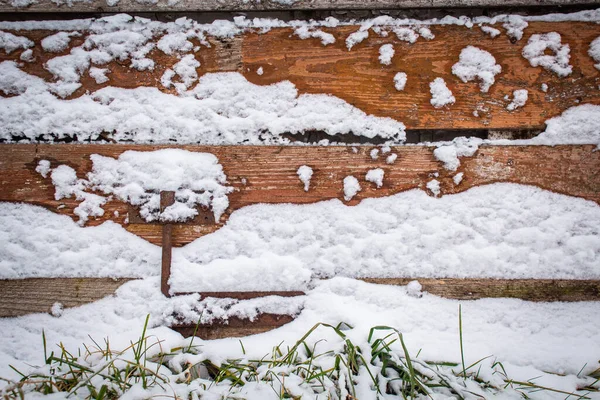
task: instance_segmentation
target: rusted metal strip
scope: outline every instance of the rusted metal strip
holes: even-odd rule
[[[161,291],[166,297],[171,297],[170,290],[169,280],[171,272],[172,246],[172,232],[173,228],[171,223],[166,223],[162,225],[162,253],[161,276]],[[174,203],[175,199],[175,191],[164,191],[160,193],[160,208],[161,212]]]

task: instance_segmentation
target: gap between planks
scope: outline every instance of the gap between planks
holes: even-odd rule
[[[484,298],[517,298],[529,301],[600,301],[600,280],[572,280],[526,279],[509,280],[495,279],[448,279],[416,278],[422,285],[424,291],[434,295],[451,299],[466,300],[474,300]],[[59,302],[66,308],[80,306],[113,295],[119,287],[134,278],[113,279],[109,278],[30,278],[13,280],[0,280],[0,317],[14,317],[32,313],[49,312],[54,303]],[[227,297],[245,299],[274,295],[283,296],[300,296],[303,292],[218,292],[216,293],[203,293],[201,297]],[[405,285],[415,278],[362,278],[363,281],[377,284],[396,285]]]

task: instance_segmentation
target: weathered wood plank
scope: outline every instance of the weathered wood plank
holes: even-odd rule
[[[182,0],[175,2],[160,0],[154,3],[132,0],[121,0],[110,6],[103,0],[96,0],[88,2],[74,2],[71,6],[63,5],[59,6],[48,0],[37,1],[27,7],[13,8],[10,0],[0,0],[0,12],[166,12],[183,11],[187,12],[202,11],[258,11],[281,10],[325,10],[388,9],[478,7],[503,7],[552,5],[559,6],[567,6],[581,4],[598,4],[593,0],[544,0],[542,4],[537,0],[335,0],[298,0],[285,2],[272,0],[253,1],[237,0],[226,1],[218,0]]]
[[[394,33],[382,38],[372,31],[368,38],[348,51],[345,40],[358,26],[343,26],[322,29],[337,38],[334,44],[323,46],[319,39],[300,40],[291,29],[279,28],[263,34],[249,33],[227,40],[209,39],[211,47],[202,46],[194,55],[201,64],[197,71],[200,76],[207,73],[227,71],[241,72],[251,82],[262,85],[288,80],[296,85],[300,93],[325,93],[335,95],[367,113],[402,121],[408,129],[543,129],[545,120],[561,113],[570,107],[585,103],[600,104],[600,76],[588,51],[590,43],[600,35],[600,24],[585,22],[530,22],[521,40],[515,43],[503,34],[493,39],[476,26],[470,29],[459,26],[435,25],[430,27],[436,37],[430,41],[420,38],[413,44],[398,40]],[[83,74],[80,88],[69,98],[74,98],[107,86],[130,88],[142,86],[156,87],[164,92],[175,93],[175,89],[166,89],[160,83],[163,72],[178,61],[177,54],[167,55],[154,48],[147,56],[155,61],[155,69],[143,72],[129,68],[129,61],[115,61],[105,65],[110,71],[107,82],[99,84],[87,74]],[[566,78],[560,78],[540,67],[532,67],[520,53],[532,33],[560,32],[563,42],[570,45],[573,73]],[[492,53],[503,69],[488,93],[481,93],[477,82],[464,83],[451,73],[452,65],[458,61],[460,50],[470,44]],[[24,71],[50,81],[53,77],[43,66],[51,57],[68,54],[70,48],[59,54],[42,51],[40,42],[51,31],[22,31],[16,33],[34,40],[34,62],[21,64]],[[456,98],[455,104],[436,110],[430,103],[429,83],[438,77],[443,77]],[[514,89],[529,89],[529,99],[525,106],[513,111],[506,110]],[[392,43],[397,53],[388,67],[378,61],[380,45]],[[406,89],[400,92],[394,88],[393,76],[400,71],[408,74]],[[21,50],[7,54],[0,52],[0,60],[19,60]],[[86,34],[72,39],[71,47],[82,45]],[[262,76],[255,73],[260,66],[263,70]],[[542,89],[542,83],[549,85],[546,93]],[[194,45],[200,45],[197,39],[191,39]]]
[[[517,298],[530,301],[600,301],[600,281],[594,280],[579,280],[525,279],[505,280],[483,279],[428,279],[417,279],[427,293],[447,298],[463,300],[472,300],[484,298]],[[372,283],[391,285],[405,285],[415,279],[405,278],[367,278],[361,280]]]
[[[52,305],[57,302],[61,303],[65,308],[74,307],[96,301],[112,294],[122,285],[132,279],[126,278],[117,279],[107,278],[33,278],[31,279],[9,280],[0,280],[0,317],[13,317],[31,313],[50,312]]]
[[[424,291],[439,296],[452,299],[471,300],[483,298],[517,298],[529,301],[600,301],[600,280],[551,280],[547,279],[537,280],[530,279],[512,280],[480,279],[419,279]],[[0,317],[14,317],[31,313],[48,312],[56,301],[67,307],[76,307],[112,295],[121,285],[131,279],[125,278],[115,280],[108,278],[34,278],[17,280],[0,280]],[[247,299],[272,295],[281,296],[301,296],[302,292],[213,292],[201,294],[202,298],[210,297]],[[394,285],[404,285],[415,279],[411,278],[364,278],[363,281],[379,284]]]
[[[324,47],[318,39],[298,40],[291,29],[278,29],[265,34],[246,33],[243,43],[244,74],[252,83],[269,84],[286,79],[292,81],[302,93],[329,93],[341,98],[369,114],[393,118],[402,122],[410,129],[543,128],[545,120],[579,103],[600,104],[600,92],[596,89],[600,80],[592,58],[587,53],[590,42],[600,35],[600,25],[587,23],[559,23],[531,22],[522,39],[514,44],[505,34],[493,39],[476,27],[469,29],[457,26],[432,26],[431,30],[437,37],[429,42],[421,38],[414,44],[399,41],[391,32],[387,38],[371,32],[368,38],[348,51],[344,40],[358,27],[341,27],[323,30],[335,35],[336,43]],[[574,68],[572,75],[563,79],[539,67],[533,68],[521,53],[531,33],[560,32],[563,43],[568,43],[571,49],[571,63]],[[462,49],[470,44],[490,52],[503,69],[488,93],[481,93],[478,82],[464,83],[450,72]],[[430,83],[437,77],[443,78],[456,99],[456,103],[436,110],[430,103]],[[511,97],[515,89],[529,89],[529,98],[525,107],[509,112],[506,107],[510,101],[503,98],[507,95]],[[396,53],[390,66],[381,65],[378,59],[380,45],[393,43]],[[407,73],[408,79],[405,89],[399,93],[394,87],[393,76],[399,71]],[[542,83],[546,83],[550,88],[546,93],[541,90]],[[253,71],[262,66],[264,73],[259,76]]]
[[[288,315],[266,314],[260,314],[252,321],[235,317],[230,318],[226,321],[215,321],[210,324],[201,324],[197,326],[195,324],[170,326],[172,329],[180,333],[185,337],[196,336],[206,340],[233,337],[241,337],[266,332],[291,322],[294,318]]]
[[[181,246],[217,229],[225,222],[232,211],[248,205],[260,203],[289,203],[306,204],[335,198],[343,199],[343,178],[354,174],[362,183],[368,170],[381,167],[385,172],[383,187],[378,189],[372,184],[365,182],[363,189],[348,205],[357,205],[363,198],[388,196],[399,192],[416,188],[424,189],[434,173],[439,173],[442,194],[458,193],[475,186],[499,182],[509,182],[533,185],[549,190],[594,201],[600,204],[600,154],[593,145],[581,146],[482,146],[473,157],[460,159],[462,164],[457,171],[465,174],[459,186],[451,181],[454,174],[444,169],[433,155],[433,148],[421,146],[405,146],[393,147],[391,152],[399,156],[393,164],[387,164],[383,155],[373,160],[370,155],[371,146],[351,147],[338,146],[320,147],[292,146],[172,146],[192,151],[212,153],[218,158],[234,191],[229,196],[230,206],[218,225],[173,225],[173,245]],[[73,209],[79,204],[72,199],[54,200],[54,188],[49,178],[44,178],[34,170],[40,159],[50,160],[53,168],[63,163],[73,167],[82,178],[91,170],[90,154],[117,157],[126,150],[152,151],[168,146],[130,145],[41,145],[17,144],[12,145],[0,145],[0,201],[23,202],[41,205],[55,212],[73,216]],[[130,206],[114,200],[105,206],[105,217],[89,221],[87,225],[97,225],[108,219],[121,224],[128,230],[156,244],[161,244],[161,225],[155,224],[127,223]],[[309,165],[314,171],[310,191],[305,192],[296,172],[300,165]]]

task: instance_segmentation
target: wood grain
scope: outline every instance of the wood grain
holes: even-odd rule
[[[586,4],[595,4],[595,0],[546,0],[542,3],[538,0],[335,0],[297,0],[289,3],[271,0],[252,1],[242,0],[181,0],[177,2],[170,3],[164,0],[160,0],[154,3],[131,0],[120,0],[116,5],[110,6],[104,0],[96,0],[88,2],[75,2],[70,6],[63,5],[59,6],[48,0],[40,0],[26,7],[13,8],[9,0],[0,0],[0,12],[130,12],[221,11],[316,10],[379,9],[433,8],[474,7],[498,7],[567,5]]]
[[[33,278],[31,279],[7,280],[0,280],[0,317],[14,317],[31,313],[45,313],[50,312],[52,305],[57,302],[61,303],[65,308],[75,307],[85,304],[90,303],[111,295],[122,285],[132,279],[126,278],[116,279],[106,278]]]
[[[513,280],[479,279],[417,279],[422,285],[424,291],[434,295],[450,299],[473,300],[484,298],[517,298],[529,301],[600,301],[600,280],[535,280],[531,279]],[[34,278],[15,280],[0,280],[0,317],[12,317],[35,313],[48,313],[54,303],[59,302],[67,308],[74,307],[93,302],[105,297],[113,295],[118,288],[131,279],[125,278],[115,280],[108,278]],[[201,294],[202,298],[210,297],[247,299],[272,295],[279,296],[301,296],[301,292],[214,292]],[[378,284],[393,285],[404,285],[415,279],[411,278],[366,278],[362,281]],[[250,330],[240,336],[256,332]]]
[[[170,146],[198,152],[210,152],[218,158],[234,191],[229,196],[230,206],[218,224],[208,222],[198,225],[173,224],[173,246],[181,246],[221,227],[233,211],[248,205],[260,203],[287,203],[306,204],[335,198],[343,199],[343,178],[352,174],[362,182],[363,190],[347,205],[355,205],[365,198],[386,196],[416,188],[425,189],[426,184],[438,172],[442,195],[462,192],[472,187],[499,182],[510,182],[532,185],[556,192],[600,202],[600,154],[593,145],[582,146],[482,146],[473,157],[460,159],[462,164],[457,172],[464,172],[463,181],[457,186],[452,181],[453,173],[446,170],[433,156],[433,148],[421,146],[405,146],[393,147],[391,152],[399,156],[394,164],[386,164],[384,155],[372,160],[370,153],[372,146],[349,147],[341,146],[317,147],[291,146]],[[72,199],[54,200],[54,188],[49,178],[45,179],[34,170],[41,159],[49,160],[53,168],[61,164],[72,166],[82,179],[91,169],[90,154],[117,157],[126,150],[153,151],[167,146],[131,145],[49,145],[13,144],[0,146],[0,201],[23,202],[40,205],[58,213],[74,217],[73,210],[79,203]],[[161,224],[126,223],[131,209],[127,204],[114,200],[104,206],[105,216],[89,221],[87,225],[97,225],[108,219],[123,225],[126,229],[155,244],[161,244],[162,230]],[[296,172],[300,165],[309,165],[314,171],[309,192],[305,192]],[[367,170],[381,167],[385,173],[383,187],[378,188],[364,180]]]
[[[318,39],[298,40],[291,29],[278,29],[265,34],[246,34],[243,43],[243,60],[247,79],[258,84],[270,84],[286,79],[294,83],[301,93],[328,93],[341,98],[369,114],[393,118],[402,122],[410,129],[468,129],[483,128],[498,129],[543,128],[545,120],[579,103],[600,104],[600,93],[597,89],[600,79],[600,72],[594,68],[594,61],[587,53],[590,42],[600,35],[600,25],[587,23],[555,23],[531,22],[522,39],[514,44],[505,34],[493,39],[476,27],[469,29],[457,26],[431,26],[436,38],[428,42],[421,37],[415,44],[399,41],[392,32],[386,37],[380,37],[371,31],[368,38],[348,51],[344,39],[358,27],[341,27],[323,30],[335,35],[336,41],[333,45],[323,46]],[[531,67],[521,53],[532,33],[560,32],[563,43],[568,43],[571,49],[571,63],[574,67],[572,75],[563,79],[539,67]],[[491,53],[503,69],[488,93],[481,93],[477,81],[464,83],[450,71],[458,60],[461,50],[468,45],[473,45]],[[443,78],[456,98],[456,104],[436,109],[430,103],[429,83],[438,77]],[[510,101],[503,98],[517,89],[529,89],[529,101],[524,107],[513,111],[505,110]],[[392,43],[396,53],[390,66],[380,65],[378,58],[380,45]],[[393,84],[394,75],[400,71],[407,73],[409,79],[403,92],[396,91]],[[260,66],[264,67],[262,76],[252,73]],[[550,87],[546,94],[541,89],[542,82]]]
[[[194,324],[176,325],[169,327],[186,337],[196,336],[206,340],[234,337],[241,337],[266,332],[286,324],[293,321],[294,317],[287,315],[269,314],[260,314],[253,320],[243,319],[236,317],[229,318],[227,321],[214,321],[209,324]]]
[[[430,41],[420,38],[413,44],[398,40],[392,32],[384,38],[371,31],[368,38],[348,51],[344,40],[359,26],[344,26],[322,29],[337,38],[335,44],[323,46],[319,39],[300,40],[289,28],[276,28],[265,34],[249,33],[229,39],[210,38],[211,47],[202,46],[194,55],[201,64],[197,71],[199,75],[214,72],[240,72],[251,82],[262,85],[288,80],[297,86],[299,93],[324,93],[336,96],[367,113],[382,117],[390,117],[403,122],[410,130],[464,129],[544,129],[544,120],[560,114],[570,107],[585,103],[600,104],[600,74],[588,52],[590,42],[600,36],[600,24],[585,22],[531,22],[520,41],[514,43],[504,34],[493,39],[476,26],[470,29],[461,26],[439,25],[430,26],[436,38]],[[106,65],[110,72],[106,83],[98,84],[87,74],[82,74],[81,87],[69,98],[74,98],[107,86],[130,88],[142,86],[156,87],[165,93],[175,93],[175,89],[165,89],[160,83],[161,75],[178,61],[177,55],[166,55],[155,48],[149,55],[156,63],[154,70],[142,72],[129,68],[130,61],[112,62]],[[531,34],[553,32],[561,33],[562,42],[570,46],[573,73],[564,79],[539,67],[532,67],[521,53]],[[481,93],[478,82],[464,83],[450,71],[458,60],[461,50],[470,44],[490,52],[503,69],[488,93]],[[54,78],[44,68],[44,63],[52,57],[69,54],[70,48],[57,55],[41,50],[40,40],[54,32],[46,31],[17,31],[35,42],[33,63],[22,63],[24,71],[50,81]],[[429,83],[438,77],[443,77],[456,98],[456,104],[436,109],[430,103]],[[506,110],[514,89],[529,89],[529,100],[525,106],[514,111]],[[393,44],[396,53],[390,66],[383,65],[378,61],[379,48],[386,43]],[[401,93],[394,88],[393,77],[399,71],[407,73],[409,82]],[[14,51],[10,55],[0,52],[0,60],[19,60],[22,51]],[[86,38],[85,34],[72,40],[71,46],[80,46]],[[549,88],[546,93],[540,88],[544,82]],[[260,66],[263,70],[262,76],[255,73]],[[196,45],[200,45],[197,39],[190,39]]]
[[[484,298],[516,298],[531,301],[600,301],[600,280],[571,280],[531,279],[500,280],[490,279],[434,279],[426,278],[418,280],[425,292],[447,298],[462,300],[472,300]],[[405,278],[367,278],[362,280],[370,283],[390,285],[405,285],[415,279]]]

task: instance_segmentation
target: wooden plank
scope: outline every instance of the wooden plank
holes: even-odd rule
[[[49,178],[44,178],[34,170],[40,159],[51,160],[51,167],[66,164],[74,168],[82,178],[91,170],[90,154],[117,157],[126,150],[150,151],[168,147],[175,147],[192,151],[212,153],[218,158],[234,190],[229,196],[230,206],[218,224],[197,226],[176,224],[173,228],[173,246],[181,246],[218,229],[233,211],[248,205],[260,203],[287,203],[306,204],[335,198],[343,199],[343,178],[352,174],[362,181],[367,171],[374,168],[381,168],[386,172],[382,187],[378,189],[374,185],[365,183],[361,192],[348,205],[356,205],[364,198],[388,196],[399,192],[416,188],[423,189],[435,173],[439,173],[442,194],[460,193],[475,186],[499,182],[508,182],[532,185],[560,193],[583,198],[600,203],[600,154],[593,145],[579,146],[482,146],[473,157],[460,159],[462,164],[457,172],[464,172],[463,181],[457,186],[451,181],[454,174],[446,170],[433,156],[433,148],[421,146],[394,146],[391,152],[399,156],[394,164],[387,164],[383,156],[373,160],[370,155],[371,146],[352,147],[338,146],[318,147],[296,146],[176,146],[125,145],[42,145],[16,144],[0,146],[0,201],[25,202],[43,206],[55,212],[74,217],[73,210],[79,203],[71,199],[54,201],[54,188]],[[128,224],[126,220],[129,208],[127,204],[113,200],[106,205],[104,217],[89,221],[87,225],[97,225],[108,219],[123,225],[126,229],[156,244],[161,244],[162,226],[153,224]],[[309,165],[314,171],[310,191],[305,192],[296,172],[300,165]]]
[[[0,317],[14,317],[31,313],[39,313],[50,312],[52,305],[57,302],[61,303],[65,308],[74,307],[96,301],[112,294],[122,285],[132,279],[128,278],[113,279],[109,278],[34,278],[30,279],[8,280],[0,280]]]
[[[155,3],[132,0],[120,0],[110,7],[105,0],[96,0],[88,2],[74,2],[71,6],[63,5],[59,6],[49,0],[40,0],[26,7],[14,8],[11,4],[11,0],[0,0],[0,12],[168,12],[183,11],[187,12],[204,11],[258,11],[281,10],[351,10],[374,9],[440,8],[475,7],[504,7],[527,6],[569,6],[574,5],[597,4],[595,0],[546,0],[542,3],[538,0],[335,0],[298,0],[286,2],[271,0],[254,1],[240,0],[182,0],[175,2],[160,0]]]
[[[481,279],[441,279],[417,278],[425,291],[438,296],[451,299],[472,300],[483,298],[517,298],[529,301],[600,301],[600,280],[535,280],[531,279],[511,280]],[[124,283],[132,279],[124,278],[116,280],[108,278],[32,278],[16,280],[0,280],[0,317],[13,317],[32,313],[49,312],[54,303],[59,302],[66,307],[74,307],[89,303],[111,295]],[[212,297],[246,299],[268,296],[301,296],[303,292],[212,292],[201,294],[201,298]],[[415,279],[411,278],[364,278],[363,281],[379,284],[394,285],[404,285]]]
[[[581,103],[600,104],[599,77],[592,58],[587,54],[590,42],[600,35],[600,25],[576,22],[562,23],[530,22],[521,40],[513,44],[505,34],[493,39],[476,27],[469,29],[457,26],[432,26],[431,30],[437,37],[429,42],[421,38],[414,44],[399,41],[392,33],[387,37],[380,37],[371,31],[369,38],[348,50],[344,40],[358,27],[341,27],[323,30],[334,35],[337,41],[332,45],[323,46],[318,39],[299,40],[290,29],[277,29],[265,34],[250,33],[245,35],[242,54],[246,79],[257,84],[269,84],[288,79],[295,84],[301,93],[328,93],[341,98],[369,114],[393,118],[402,122],[410,129],[474,129],[479,128],[500,129],[543,128],[545,120]],[[568,43],[571,49],[572,75],[563,79],[539,67],[532,67],[520,53],[532,33],[559,31],[563,43]],[[470,44],[490,52],[503,69],[488,93],[481,93],[478,82],[463,83],[451,71],[462,49]],[[456,98],[456,104],[436,110],[430,103],[429,83],[438,77],[443,78]],[[525,106],[515,111],[508,111],[505,96],[511,97],[515,89],[529,89],[529,99]],[[396,54],[390,66],[381,65],[378,59],[380,45],[393,43]],[[394,75],[400,71],[407,73],[408,79],[404,92],[395,91],[393,81]],[[260,76],[253,72],[262,65],[264,73]],[[547,93],[541,90],[542,82],[550,87]]]
[[[566,301],[570,302],[577,301],[600,301],[600,281],[592,280],[514,279],[516,280],[492,279],[425,279],[419,278],[418,281],[426,292],[442,297],[461,300],[472,300],[484,298],[517,298],[529,301]],[[407,278],[366,278],[361,280],[371,283],[391,285],[405,285],[415,279]]]
[[[318,39],[301,40],[288,28],[276,28],[265,34],[249,33],[227,40],[209,39],[211,47],[202,46],[194,55],[201,64],[197,71],[199,75],[220,71],[241,72],[252,83],[266,85],[285,80],[293,82],[301,93],[325,93],[335,95],[369,114],[400,120],[411,130],[460,129],[543,129],[545,120],[560,114],[570,107],[585,103],[600,104],[600,75],[588,53],[590,42],[600,36],[600,24],[586,22],[530,22],[521,40],[514,43],[504,34],[493,39],[476,26],[470,29],[461,26],[439,25],[430,26],[436,38],[430,41],[420,38],[414,45],[398,40],[393,33],[383,38],[372,32],[368,38],[348,51],[345,40],[358,26],[343,26],[322,29],[337,38],[335,44],[323,46]],[[163,72],[179,61],[176,54],[168,56],[156,48],[147,56],[155,61],[156,67],[151,71],[142,72],[129,68],[129,61],[115,61],[105,65],[110,71],[107,83],[98,84],[87,74],[83,74],[80,88],[69,98],[75,98],[107,86],[130,88],[142,86],[156,87],[166,93],[175,93],[175,89],[165,89],[160,82]],[[560,78],[540,67],[532,67],[520,53],[532,33],[559,32],[563,42],[570,45],[573,72],[568,78]],[[503,68],[488,93],[481,93],[478,82],[463,83],[451,73],[452,65],[457,62],[462,49],[472,44],[491,53]],[[21,50],[8,55],[0,51],[0,60],[15,60],[21,64],[24,71],[52,82],[52,76],[43,66],[51,57],[68,54],[70,48],[59,54],[42,51],[40,43],[51,31],[21,31],[16,33],[34,40],[33,54],[35,61],[31,63],[20,63]],[[436,109],[431,105],[429,85],[437,77],[443,77],[456,98],[454,105]],[[529,98],[526,106],[509,112],[506,107],[515,89],[529,89]],[[396,53],[390,66],[381,65],[378,59],[380,45],[393,43]],[[399,70],[408,74],[408,83],[400,93],[394,88],[393,77]],[[86,38],[85,32],[81,37],[72,38],[71,46],[80,46]],[[549,86],[547,92],[542,91],[543,82]],[[262,76],[255,73],[260,66],[263,70]],[[190,39],[196,45],[200,45],[197,39]],[[497,28],[504,30],[498,23]]]
[[[236,317],[232,317],[225,321],[218,320],[214,321],[210,324],[199,324],[196,328],[196,324],[184,324],[171,326],[170,328],[180,333],[185,337],[196,336],[206,340],[233,337],[241,337],[266,332],[286,324],[293,321],[294,317],[288,315],[268,314],[260,314],[253,320],[243,319]]]
[[[161,246],[162,250],[161,265],[161,292],[167,297],[171,297],[170,290],[169,280],[171,273],[172,245],[172,223],[167,223],[162,225],[162,239]],[[168,207],[174,204],[175,200],[175,191],[165,191],[160,193],[160,210],[162,212]]]

